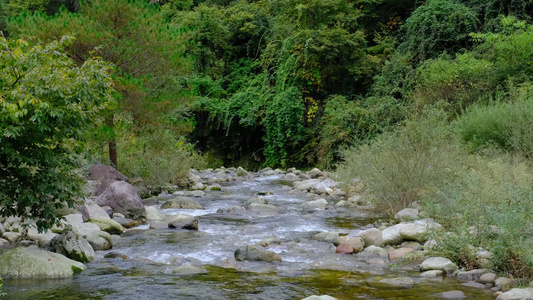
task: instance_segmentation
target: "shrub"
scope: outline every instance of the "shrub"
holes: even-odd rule
[[[435,189],[440,183],[449,179],[454,176],[454,169],[462,167],[461,161],[463,156],[446,123],[445,116],[442,112],[434,110],[428,110],[421,116],[406,122],[403,126],[392,132],[385,133],[369,145],[364,145],[358,148],[347,150],[344,154],[345,162],[339,165],[337,175],[345,187],[352,184],[352,178],[358,178],[365,182],[367,187],[366,194],[387,210],[392,215],[396,212],[411,205],[413,201],[417,201],[422,193]]]

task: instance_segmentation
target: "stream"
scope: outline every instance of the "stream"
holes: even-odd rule
[[[416,266],[421,262],[415,260],[398,263],[389,262],[385,253],[368,253],[364,251],[355,255],[336,254],[334,243],[317,240],[314,236],[320,232],[335,232],[344,235],[377,221],[353,211],[329,208],[325,210],[305,211],[300,206],[304,201],[313,200],[312,195],[292,189],[290,183],[283,181],[283,175],[262,176],[256,175],[249,178],[221,184],[221,191],[208,191],[204,197],[194,198],[206,209],[197,210],[163,209],[163,213],[167,215],[182,213],[197,216],[199,220],[199,230],[151,229],[146,225],[128,229],[109,251],[98,251],[96,260],[87,264],[88,269],[71,279],[59,280],[4,280],[4,291],[8,293],[8,299],[240,299],[300,299],[313,295],[327,295],[340,299],[441,299],[438,293],[460,289],[470,299],[494,299],[490,290],[467,287],[453,278],[428,279],[420,277]],[[234,251],[256,243],[267,245],[266,249],[281,255],[282,262],[234,261]],[[266,199],[269,203],[278,206],[276,211],[245,211],[229,213],[224,210],[241,205],[254,196]],[[409,289],[373,287],[372,282],[391,277],[411,277],[415,284]],[[128,258],[103,258],[108,252],[119,252]],[[200,173],[201,178],[207,181],[213,173]]]

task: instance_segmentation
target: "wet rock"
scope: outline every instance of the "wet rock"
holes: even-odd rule
[[[207,186],[205,189],[205,191],[221,191],[222,189],[220,185],[216,184],[214,184]]]
[[[91,219],[90,222],[96,224],[100,229],[101,230],[107,232],[111,234],[122,234],[125,230],[123,226],[114,220],[108,219]]]
[[[470,282],[463,283],[462,285],[468,287],[477,288],[481,288],[483,289],[487,287],[483,284],[472,281],[468,281]]]
[[[446,258],[442,257],[432,257],[425,260],[424,260],[420,266],[420,270],[422,271],[433,270],[441,270],[446,273],[449,274],[453,273],[454,271],[458,269],[457,264],[456,266],[453,262]]]
[[[334,193],[334,189],[336,188],[338,184],[334,180],[330,179],[325,179],[312,187],[312,192],[319,194],[326,194],[331,195]]]
[[[143,223],[139,220],[134,220],[121,217],[113,217],[113,219],[112,220],[123,226],[125,228],[133,228],[141,225]],[[117,233],[112,233],[115,234]]]
[[[206,196],[206,193],[203,191],[197,190],[193,190],[195,191],[177,191],[172,194],[176,196],[193,197],[202,197]]]
[[[237,261],[241,261],[245,260],[250,261],[263,261],[267,262],[282,261],[281,257],[277,253],[260,248],[252,245],[248,245],[245,250],[237,249],[234,254]]]
[[[151,229],[168,229],[169,227],[169,226],[168,222],[160,221],[151,221],[149,227]]]
[[[248,206],[248,208],[249,210],[255,212],[275,212],[279,209],[276,206],[269,204],[253,203]]]
[[[402,222],[412,221],[418,219],[418,215],[419,213],[417,209],[410,208],[406,208],[396,213],[394,217],[397,221]]]
[[[414,249],[412,248],[400,248],[392,250],[388,253],[388,257],[390,261],[393,261],[398,259],[403,258],[409,253],[414,251]]]
[[[339,234],[335,232],[322,232],[314,235],[314,239],[324,242],[332,243],[336,240],[335,239],[339,237]]]
[[[120,212],[129,218],[136,219],[142,218],[146,216],[146,212],[144,206],[138,193],[128,182],[118,181],[111,184],[95,201],[98,205],[103,206],[107,205],[111,207],[114,212]]]
[[[268,200],[263,198],[254,197],[247,200],[243,205],[245,208],[249,208],[250,205],[255,203],[260,204],[270,204]]]
[[[363,256],[388,256],[388,254],[386,250],[380,247],[379,247],[372,245],[367,247],[366,247],[363,252],[359,253]]]
[[[355,254],[356,253],[363,251],[364,247],[364,240],[360,237],[343,236],[336,239],[335,238],[334,244],[337,246],[344,243],[350,245],[353,249]]]
[[[369,282],[369,286],[370,285],[377,288],[390,289],[409,289],[413,287],[414,282],[411,278],[407,277],[400,277],[396,278],[388,278],[382,279],[376,282]]]
[[[169,218],[168,225],[169,228],[183,229],[192,230],[198,230],[198,220],[196,217],[188,215],[182,214],[177,214],[179,215],[174,215]]]
[[[109,186],[115,182],[120,181],[128,181],[127,177],[112,167],[100,164],[96,164],[91,167],[89,173],[89,178],[94,181],[97,181],[98,183],[96,191],[95,196],[101,195]]]
[[[497,274],[491,272],[483,274],[479,277],[478,282],[485,284],[489,283],[492,284],[493,284],[498,277]]]
[[[457,273],[456,278],[461,281],[478,281],[480,277],[484,274],[488,272],[488,270],[484,269],[473,269],[475,270],[467,271],[462,271]]]
[[[156,205],[161,201],[159,200],[163,199],[158,196],[154,196],[144,199],[142,199],[142,203],[145,205],[149,205],[151,206]]]
[[[324,199],[320,198],[322,199],[319,199],[311,201],[307,201],[301,204],[301,208],[305,210],[316,210],[314,209],[322,210],[326,209],[328,202]]]
[[[321,182],[321,180],[319,179],[308,179],[310,180],[298,181],[297,181],[293,183],[293,187],[296,189],[304,191],[310,191],[313,187]]]
[[[378,246],[378,247],[382,246],[384,242],[383,240],[382,233],[379,229],[373,228],[371,228],[360,233],[358,236],[360,236],[364,241],[365,246],[369,246],[371,245]]]
[[[161,209],[204,209],[204,207],[199,203],[197,201],[190,198],[184,197],[176,197],[176,198],[166,201],[161,207]]]
[[[494,282],[495,287],[505,292],[510,290],[512,285],[514,284],[513,280],[505,277],[498,277]]]
[[[57,236],[59,234],[53,233],[50,229],[45,232],[39,233],[37,229],[33,227],[28,229],[28,232],[27,237],[32,240],[36,241],[39,246],[43,247],[50,242],[53,238]]]
[[[1,238],[0,239],[0,248],[9,247],[11,244],[8,240]]]
[[[382,236],[384,245],[396,245],[400,244],[403,240],[398,230],[406,224],[397,224],[392,226],[388,227],[382,231]]]
[[[164,219],[165,217],[165,216],[157,207],[153,206],[145,206],[146,212],[147,212],[146,219],[152,221],[160,221]]]
[[[35,245],[31,247],[16,248],[0,255],[0,277],[4,278],[21,279],[33,279],[40,278],[45,279],[66,278],[71,277],[77,273],[86,269],[85,265],[79,262],[70,259],[62,255],[37,248]]]
[[[258,244],[259,245],[263,247],[267,247],[271,245],[280,245],[282,242],[279,238],[275,237],[269,237],[260,241]]]
[[[46,250],[58,253],[63,255],[71,259],[84,263],[92,261],[96,258],[96,254],[92,247],[88,241],[82,237],[78,236],[73,232],[69,231],[53,238],[45,247]]]
[[[437,296],[443,299],[462,299],[466,298],[465,294],[461,291],[448,291],[446,292],[445,292],[437,294]]]
[[[85,238],[89,243],[95,251],[108,250],[112,248],[113,244],[112,236],[108,233],[103,231],[95,231],[97,232],[92,232],[86,236],[85,237]]]
[[[431,271],[426,271],[420,274],[420,277],[429,278],[434,278],[441,277],[445,274],[444,273],[442,270],[429,270]]]
[[[304,300],[336,300],[336,298],[326,295],[316,296],[318,295],[314,295],[301,299]]]
[[[424,242],[428,239],[426,234],[428,230],[428,227],[422,225],[412,224],[404,224],[404,225],[400,227],[398,231],[402,239],[405,240],[413,241]]]
[[[525,288],[521,289],[519,288],[515,288],[510,290],[499,295],[496,299],[497,300],[528,300],[533,299],[533,288]]]
[[[197,190],[199,191],[204,190],[205,187],[204,186],[202,182],[196,182],[192,184],[190,188],[192,190]]]
[[[112,258],[110,259],[120,258],[124,260],[126,260],[128,259],[127,255],[124,254],[119,252],[110,252],[106,254],[105,253],[104,258]]]
[[[202,274],[207,273],[207,272],[203,267],[191,265],[183,265],[176,268],[172,271],[172,273],[182,275]]]
[[[249,174],[245,169],[239,166],[236,170],[237,175],[240,176],[248,176]]]
[[[350,244],[344,243],[342,243],[338,245],[336,249],[336,253],[345,254],[352,254],[354,253],[354,249]]]
[[[300,176],[297,175],[292,173],[289,173],[284,176],[284,180],[291,181],[298,181],[300,180]]]

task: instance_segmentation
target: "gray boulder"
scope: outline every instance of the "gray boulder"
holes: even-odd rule
[[[293,187],[296,189],[304,191],[310,191],[313,187],[321,182],[321,180],[319,179],[308,179],[310,180],[298,181],[297,181],[293,183]]]
[[[324,242],[333,243],[339,236],[339,234],[335,232],[321,232],[314,235],[314,239]]]
[[[237,249],[234,254],[237,261],[241,261],[245,260],[250,261],[263,261],[267,262],[282,261],[281,257],[277,253],[263,249],[263,248],[252,245],[248,245],[245,250]]]
[[[424,242],[428,239],[426,234],[428,230],[427,226],[415,224],[414,223],[412,224],[403,224],[403,226],[399,227],[398,231],[400,235],[403,240],[413,241]]]
[[[101,229],[99,230],[107,232],[110,234],[122,234],[125,230],[123,226],[116,221],[108,218],[109,219],[91,219],[90,222],[95,224]]]
[[[409,289],[413,286],[414,282],[411,278],[407,277],[400,277],[396,278],[388,278],[382,279],[376,282],[369,282],[369,286],[370,285],[377,288],[384,289]]]
[[[114,212],[119,212],[132,219],[144,218],[146,215],[146,211],[139,195],[135,189],[128,183],[123,181],[117,181],[113,183],[95,200],[98,205],[103,206],[110,206]]]
[[[522,288],[524,289],[519,288],[515,288],[510,290],[499,295],[496,299],[497,300],[529,300],[533,299],[533,288]]]
[[[355,253],[363,251],[364,247],[364,240],[360,237],[343,236],[336,238],[333,245],[338,246],[342,244],[346,244],[350,245],[353,249],[354,254]]]
[[[95,251],[87,240],[77,235],[73,231],[69,231],[53,238],[45,247],[46,250],[60,254],[61,254],[71,259],[84,263],[89,262],[95,259],[96,257]]]
[[[418,219],[418,215],[419,213],[417,209],[410,208],[406,208],[396,213],[395,216],[394,216],[397,221],[402,222],[412,221]]]
[[[321,176],[323,176],[323,172],[317,168],[314,168],[307,173],[311,178],[317,178]]]
[[[398,230],[406,224],[397,224],[386,228],[382,231],[382,236],[384,245],[396,245],[401,244],[403,240]]]
[[[184,214],[177,214],[179,215],[174,215],[167,218],[165,221],[168,221],[168,227],[171,228],[181,229],[194,230],[198,230],[198,220],[196,217]]]
[[[99,231],[94,231],[85,236],[85,238],[89,243],[95,251],[107,250],[112,249],[113,243],[112,238],[110,234],[106,232],[98,230]]]
[[[441,270],[446,273],[449,274],[453,273],[454,271],[458,269],[457,265],[447,258],[441,257],[432,257],[423,261],[421,265],[420,266],[420,270],[422,271],[435,270]]]
[[[361,232],[358,236],[361,237],[364,241],[364,246],[368,246],[372,245],[380,247],[383,245],[384,241],[382,236],[382,232],[379,229],[373,228]]]
[[[100,195],[113,183],[119,181],[128,181],[127,177],[112,167],[100,164],[96,164],[91,167],[89,172],[89,176],[90,180],[97,181],[98,183],[96,190],[95,197]]]
[[[70,259],[62,255],[40,249],[35,246],[30,247],[16,248],[5,253],[0,256],[0,277],[4,278],[21,279],[49,279],[68,278],[86,269],[85,265],[79,262]]]
[[[90,219],[110,219],[110,218],[107,212],[101,207],[93,201],[88,199],[85,202],[85,206],[87,210],[89,220]]]
[[[45,232],[39,233],[37,229],[33,227],[32,227],[30,228],[29,228],[27,237],[32,240],[36,241],[39,246],[43,247],[50,242],[53,238],[57,236],[59,234],[53,233],[50,229]]]
[[[484,269],[473,269],[475,270],[466,271],[462,271],[457,273],[456,278],[461,281],[478,281],[482,275],[488,272],[488,270]]]
[[[493,284],[497,278],[498,277],[497,274],[490,272],[488,273],[483,274],[479,277],[478,282],[485,284],[490,283],[488,284]]]
[[[307,201],[301,204],[301,208],[305,210],[316,210],[314,209],[322,210],[326,209],[328,203],[325,199],[321,198],[322,199],[319,199],[311,201]]]
[[[146,218],[147,220],[156,221],[160,221],[164,219],[165,217],[165,216],[157,207],[153,206],[145,206],[145,208],[147,213]]]
[[[194,200],[190,198],[184,197],[176,197],[165,202],[161,207],[161,209],[204,209],[204,208],[201,204]]]
[[[446,291],[448,292],[444,292],[437,294],[439,298],[446,299],[462,299],[466,298],[466,295],[461,291]]]

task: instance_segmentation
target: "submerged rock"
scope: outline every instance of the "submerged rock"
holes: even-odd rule
[[[171,228],[181,229],[194,230],[198,230],[198,220],[196,217],[184,214],[177,214],[179,215],[174,215],[169,217],[168,220],[168,227]]]
[[[267,262],[282,261],[281,257],[275,252],[263,249],[263,248],[252,245],[247,245],[245,250],[237,249],[234,254],[236,261],[243,261],[245,260],[250,261],[263,261]]]
[[[461,291],[447,291],[449,292],[444,292],[437,294],[437,296],[443,299],[462,299],[466,298],[465,294]]]
[[[48,251],[32,246],[33,247],[16,248],[5,253],[0,256],[0,277],[4,278],[21,279],[37,279],[35,278],[49,279],[68,278],[86,269],[85,265],[79,262],[70,259],[62,255]]]
[[[414,282],[411,278],[407,277],[399,277],[397,278],[388,278],[382,279],[376,282],[377,281],[372,281],[368,282],[370,286],[377,288],[386,289],[409,289],[413,287]]]

